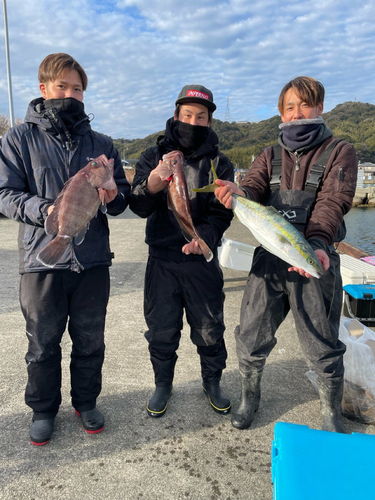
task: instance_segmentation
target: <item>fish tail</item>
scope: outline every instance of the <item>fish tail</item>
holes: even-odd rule
[[[213,174],[214,181],[218,179],[218,178],[213,162],[213,160],[211,160],[211,170]]]
[[[218,179],[213,163],[212,159],[211,162],[211,170],[213,174],[213,176],[214,182],[208,185],[201,188],[193,188],[192,191],[195,192],[213,192],[219,187],[215,182],[216,179]]]
[[[203,239],[199,238],[197,241],[200,249],[202,252],[207,262],[209,262],[212,260],[213,256],[213,254],[211,250],[208,246]]]
[[[206,186],[205,186],[201,188],[193,188],[192,191],[195,192],[214,192],[216,188],[220,187],[218,186],[214,183],[211,184]]]
[[[44,265],[51,268],[55,266],[59,262],[71,240],[71,238],[66,236],[60,236],[58,235],[39,252],[36,259]]]

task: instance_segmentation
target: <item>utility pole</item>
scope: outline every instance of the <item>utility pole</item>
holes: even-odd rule
[[[5,37],[6,60],[7,65],[8,85],[9,106],[10,122],[11,127],[15,126],[14,125],[13,101],[12,94],[11,74],[10,67],[9,44],[8,34],[7,13],[6,4],[6,0],[3,0],[4,17]]]

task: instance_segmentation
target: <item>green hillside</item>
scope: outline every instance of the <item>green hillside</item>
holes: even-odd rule
[[[231,123],[213,119],[212,128],[218,133],[220,148],[232,161],[239,168],[247,168],[251,165],[252,157],[257,155],[261,149],[276,142],[279,130],[280,117],[276,115],[269,119],[254,123]],[[344,139],[354,144],[360,162],[370,162],[375,163],[375,105],[361,102],[347,102],[337,106],[332,110],[323,114],[324,120],[336,136]],[[163,134],[163,130],[141,139],[130,140],[124,139],[114,139],[115,145],[122,155],[126,152],[126,159],[137,159],[146,148],[155,144],[158,136]]]

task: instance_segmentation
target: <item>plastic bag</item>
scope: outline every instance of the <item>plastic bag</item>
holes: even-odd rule
[[[346,346],[346,352],[344,355],[344,394],[342,404],[342,412],[345,417],[363,423],[375,425],[375,332],[355,319],[341,317],[340,323],[339,338]],[[318,391],[317,378],[315,373],[311,370],[306,374],[316,389]]]

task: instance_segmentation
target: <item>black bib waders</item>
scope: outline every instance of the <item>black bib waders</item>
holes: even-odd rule
[[[330,267],[320,279],[302,277],[297,273],[288,271],[290,265],[261,247],[256,248],[241,307],[240,324],[235,333],[240,371],[246,374],[255,369],[261,370],[268,356],[276,343],[275,333],[291,308],[300,344],[310,367],[326,385],[335,385],[343,379],[343,357],[346,347],[339,339],[339,328],[343,294],[339,256],[332,245],[329,249]],[[314,165],[305,187],[305,191],[289,190],[280,191],[281,165],[281,154],[279,165],[273,163],[273,173],[270,184],[271,192],[267,204],[274,207],[304,235],[314,205],[325,167],[332,146],[324,159]],[[337,236],[337,242],[345,236],[345,230],[343,226]]]

